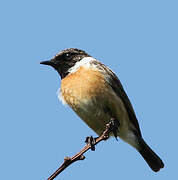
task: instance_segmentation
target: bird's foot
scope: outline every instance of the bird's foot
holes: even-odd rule
[[[90,145],[92,151],[95,151],[95,148],[96,138],[93,138],[93,136],[89,136],[91,137],[86,137],[86,138],[85,142]]]
[[[110,127],[110,133],[111,131],[118,142],[117,136],[118,134],[118,129],[120,125],[119,121],[115,118],[111,118],[109,123]]]

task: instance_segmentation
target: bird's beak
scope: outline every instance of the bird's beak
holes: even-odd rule
[[[52,66],[53,67],[54,66],[54,62],[50,60],[46,60],[48,61],[44,61],[40,62],[40,64]]]
[[[57,66],[57,64],[52,60],[54,59],[50,60],[40,62],[40,64],[52,66],[55,70]]]

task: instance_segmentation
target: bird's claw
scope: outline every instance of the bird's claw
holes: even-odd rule
[[[117,141],[118,141],[117,137],[118,133],[118,129],[120,124],[119,121],[115,118],[111,118],[109,123],[110,125],[110,130],[113,134]]]
[[[92,151],[95,151],[95,148],[96,138],[93,138],[93,136],[89,136],[91,137],[86,137],[86,138],[85,142],[90,145]]]

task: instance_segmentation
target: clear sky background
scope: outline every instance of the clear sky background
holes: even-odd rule
[[[122,141],[117,141],[113,138],[96,146],[96,152],[87,151],[85,160],[75,163],[63,172],[56,180],[91,179],[132,179],[159,180],[176,179],[177,175],[178,145],[177,135],[178,129],[177,105],[178,75],[178,2],[171,0],[151,0],[147,1],[139,0],[114,0],[107,1],[59,0],[47,1],[37,0],[25,1],[19,0],[13,1],[8,0],[0,2],[0,92],[0,179],[7,180],[44,180],[55,171],[62,162],[65,156],[71,156],[80,150],[84,143],[85,137],[90,135],[97,136],[94,132],[85,125],[69,107],[65,107],[58,101],[56,92],[60,86],[60,79],[57,73],[51,68],[40,65],[40,61],[50,59],[60,50],[71,47],[81,48],[107,65],[118,75],[133,105],[140,124],[143,136],[150,146],[158,153],[165,163],[165,168],[158,173],[152,172],[138,153],[131,147]]]

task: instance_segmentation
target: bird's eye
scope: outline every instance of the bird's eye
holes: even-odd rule
[[[67,54],[64,54],[64,58],[67,60],[70,60],[72,56],[71,55],[73,54],[69,53],[65,53]]]

